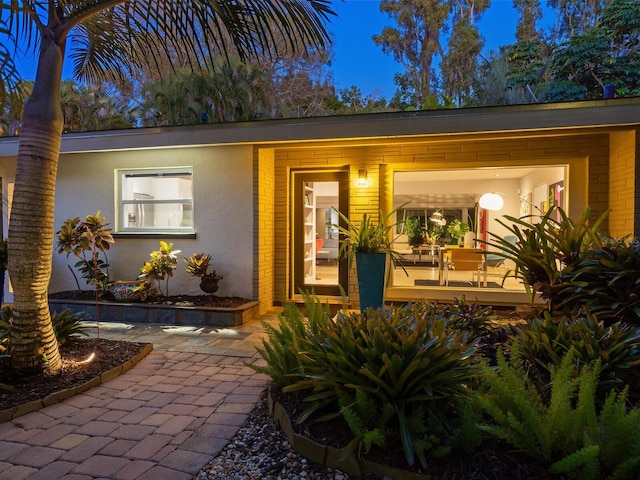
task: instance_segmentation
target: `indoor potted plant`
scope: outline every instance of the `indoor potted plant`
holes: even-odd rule
[[[188,258],[184,258],[187,265],[186,272],[194,276],[201,278],[200,285],[201,290],[210,294],[215,293],[219,288],[219,281],[224,277],[217,274],[214,268],[211,272],[208,271],[211,264],[211,255],[200,253],[194,253]]]
[[[349,268],[355,261],[361,311],[371,306],[375,309],[383,307],[386,270],[388,263],[388,256],[401,265],[400,256],[392,247],[390,236],[396,225],[391,223],[391,219],[403,205],[385,216],[381,210],[380,215],[380,221],[376,224],[369,214],[365,214],[360,222],[352,222],[343,213],[336,210],[342,222],[341,224],[332,224],[331,226],[337,228],[342,237],[338,257],[348,259]]]
[[[466,234],[471,230],[468,224],[457,219],[452,221],[448,228],[448,231],[452,238],[455,239],[460,247],[464,247],[464,238]]]
[[[425,227],[421,222],[419,218],[412,214],[409,214],[406,219],[404,225],[406,234],[408,238],[408,242],[411,247],[418,247],[423,243],[425,231]]]

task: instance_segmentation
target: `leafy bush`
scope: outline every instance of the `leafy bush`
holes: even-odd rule
[[[12,307],[8,306],[3,306],[0,311],[0,357],[5,356],[8,352],[9,340],[9,336],[11,328],[12,311]]]
[[[299,346],[299,340],[306,337],[310,333],[316,333],[320,325],[332,321],[329,306],[321,303],[316,297],[305,294],[304,299],[306,318],[293,302],[285,303],[283,314],[278,314],[278,326],[273,326],[263,320],[261,323],[267,334],[267,339],[262,339],[262,347],[256,347],[258,352],[266,362],[265,366],[251,364],[247,365],[256,371],[268,375],[277,387],[281,388],[299,380],[295,375],[301,372],[301,365],[298,358]]]
[[[417,455],[422,465],[426,465],[425,453],[430,447],[427,429],[440,424],[442,431],[454,412],[455,399],[469,395],[466,385],[478,374],[477,361],[473,358],[477,342],[469,340],[467,334],[447,330],[445,319],[424,317],[411,306],[385,311],[369,309],[362,314],[338,314],[335,321],[318,324],[317,330],[297,339],[296,346],[300,368],[296,382],[284,388],[287,392],[308,391],[305,401],[309,404],[298,420],[303,421],[316,414],[319,420],[335,418],[341,415],[340,399],[357,396],[359,391],[376,404],[381,415],[375,416],[375,425],[363,425],[361,431],[373,432],[376,428],[397,431],[408,462],[412,466]]]
[[[453,303],[427,302],[422,301],[414,303],[414,311],[418,313],[420,317],[437,318],[441,318],[447,320],[447,328],[459,331],[468,331],[473,335],[479,337],[485,335],[488,331],[488,322],[492,313],[492,307],[482,307],[476,302],[467,302],[466,297],[464,295],[459,299],[455,297]]]
[[[483,430],[505,441],[525,454],[548,465],[552,474],[567,474],[569,478],[584,480],[604,478],[635,479],[640,465],[640,411],[637,407],[627,412],[627,389],[618,394],[611,391],[598,415],[596,404],[596,392],[600,370],[600,360],[592,366],[584,365],[575,377],[574,352],[573,348],[564,357],[559,367],[552,369],[552,381],[551,394],[548,400],[540,395],[528,377],[523,363],[518,361],[507,362],[501,354],[498,358],[499,369],[484,368],[484,390],[474,397],[478,404],[492,421],[482,426]]]
[[[567,353],[573,349],[574,363],[578,369],[583,365],[593,365],[595,361],[601,361],[601,373],[598,390],[602,398],[612,387],[621,391],[626,384],[631,384],[633,397],[640,394],[640,329],[621,322],[606,326],[593,315],[585,315],[573,317],[555,317],[546,311],[542,318],[531,319],[525,327],[515,327],[516,334],[507,346],[512,358],[521,360],[539,380],[541,385],[547,385],[553,368],[559,367]]]
[[[607,322],[622,320],[638,325],[640,321],[640,240],[612,240],[601,248],[588,251],[584,257],[562,271],[562,285],[558,292],[559,306],[569,311],[585,309],[598,316],[599,320]]]
[[[87,215],[83,221],[76,217],[65,221],[57,233],[58,237],[58,253],[66,252],[68,258],[71,253],[79,259],[74,266],[78,269],[86,283],[94,286],[98,289],[102,289],[110,282],[107,258],[106,254],[114,240],[111,234],[111,229],[107,228],[104,217],[100,216],[100,210],[94,215]],[[71,270],[79,290],[81,289],[75,273]],[[100,258],[100,252],[104,256],[104,260]]]
[[[86,327],[82,326],[81,322],[85,320],[84,314],[80,313],[72,313],[70,309],[66,309],[61,312],[53,312],[51,316],[52,324],[54,332],[59,343],[63,344],[69,337],[81,335],[87,336]]]
[[[177,266],[177,255],[181,250],[173,250],[173,243],[168,243],[160,240],[160,249],[150,252],[151,260],[145,262],[141,270],[138,278],[143,279],[150,284],[157,282],[159,294],[169,296],[169,291],[168,286],[169,278],[173,276],[173,272]],[[162,292],[161,283],[164,279],[165,283],[165,292]]]
[[[531,215],[520,218],[505,215],[504,217],[510,224],[500,219],[495,220],[517,238],[515,245],[502,237],[491,234],[492,241],[486,243],[500,250],[499,254],[515,263],[515,268],[510,275],[522,280],[531,296],[539,292],[543,298],[548,300],[551,308],[555,308],[558,286],[561,282],[561,273],[564,268],[580,260],[589,249],[602,246],[602,237],[598,230],[599,226],[609,213],[608,211],[599,217],[593,226],[589,226],[590,208],[586,209],[578,220],[574,222],[560,207],[553,207],[541,217]],[[556,214],[560,215],[560,222],[555,218]],[[538,220],[535,224],[534,219]]]
[[[72,313],[68,308],[59,313],[55,312],[51,313],[52,327],[56,338],[61,345],[69,338],[73,336],[83,335],[87,336],[86,329],[81,323],[85,320],[84,314],[80,313]],[[8,353],[13,311],[11,306],[4,306],[0,313],[0,354]]]

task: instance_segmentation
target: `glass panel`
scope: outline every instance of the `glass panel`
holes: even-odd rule
[[[305,182],[304,226],[305,256],[304,284],[309,286],[324,285],[335,285],[339,284],[338,239],[338,232],[337,228],[330,226],[339,222],[338,214],[335,209],[339,209],[339,181],[328,181],[324,182]]]
[[[120,229],[124,231],[194,231],[193,219],[192,174],[190,168],[182,169],[132,170],[120,173],[120,190],[121,194]]]
[[[484,288],[485,284],[489,287],[522,290],[523,285],[511,277],[503,282],[504,275],[514,267],[509,261],[488,255],[482,264],[482,250],[494,250],[478,240],[491,241],[495,235],[505,238],[511,233],[497,221],[507,215],[518,217],[528,214],[538,215],[554,204],[568,208],[565,191],[566,179],[566,166],[529,166],[525,167],[439,171],[394,172],[394,208],[409,203],[398,212],[398,227],[393,247],[401,254],[408,276],[400,269],[393,269],[393,286],[404,286]],[[477,203],[483,193],[498,193],[505,203],[500,212],[481,209]],[[465,222],[470,231],[461,239],[455,237],[459,233],[450,227],[456,222]]]

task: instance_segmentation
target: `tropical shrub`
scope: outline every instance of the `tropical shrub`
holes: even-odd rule
[[[73,313],[68,308],[60,312],[53,312],[51,316],[52,320],[52,325],[54,333],[59,343],[63,344],[69,337],[82,335],[87,336],[86,328],[81,324],[85,319],[85,315],[82,313]]]
[[[111,230],[105,222],[105,217],[100,216],[100,210],[94,215],[87,215],[83,221],[76,217],[65,221],[57,233],[57,250],[59,254],[65,252],[68,258],[71,254],[80,259],[74,265],[88,285],[93,285],[98,291],[110,283],[107,256],[107,252],[114,240],[111,234]],[[69,267],[80,291],[80,284],[74,271]],[[100,258],[100,254],[104,255],[104,259]]]
[[[573,361],[577,369],[585,365],[593,365],[596,361],[600,361],[600,371],[598,391],[601,400],[613,388],[621,392],[625,385],[630,384],[632,397],[640,396],[640,329],[619,321],[607,326],[593,315],[567,316],[557,317],[546,311],[542,317],[530,320],[526,326],[513,328],[516,333],[506,347],[512,359],[523,362],[530,371],[530,375],[539,380],[540,385],[548,385],[553,368],[558,368],[569,351],[573,351]]]
[[[63,344],[67,339],[73,336],[83,335],[87,336],[86,329],[81,323],[86,319],[83,313],[72,313],[70,309],[66,309],[61,312],[53,312],[51,315],[52,324],[54,333],[59,344]],[[12,325],[13,310],[11,306],[3,306],[0,312],[0,355],[9,353],[9,337]]]
[[[493,309],[489,306],[482,306],[476,302],[468,302],[463,294],[460,299],[454,298],[453,303],[427,302],[421,301],[415,303],[414,308],[422,318],[441,318],[447,321],[447,329],[468,333],[470,338],[479,339],[478,352],[494,364],[497,348],[505,342],[509,336],[513,334],[512,327],[501,324],[496,324],[492,319]]]
[[[323,304],[315,297],[307,294],[303,295],[306,315],[301,312],[293,302],[286,302],[282,314],[278,314],[278,323],[276,327],[263,320],[262,325],[268,337],[262,340],[262,345],[255,348],[266,362],[264,366],[252,364],[247,365],[256,371],[268,375],[276,386],[280,388],[292,384],[299,380],[297,376],[301,371],[301,364],[298,356],[300,339],[306,337],[310,332],[317,333],[320,325],[331,322],[330,310],[328,304]]]
[[[558,306],[568,311],[573,312],[585,309],[595,315],[603,322],[626,321],[640,326],[640,239],[625,239],[607,241],[601,248],[590,250],[580,259],[563,271],[561,278],[562,284],[558,291]]]
[[[169,278],[173,276],[173,273],[177,266],[177,255],[181,250],[173,250],[173,243],[168,243],[160,240],[160,248],[150,253],[151,260],[145,262],[141,270],[138,278],[143,279],[151,285],[155,282],[161,295],[169,296]],[[163,292],[161,286],[161,281],[165,281],[165,291]]]
[[[590,208],[586,209],[578,220],[574,222],[560,207],[553,207],[541,217],[531,215],[520,218],[505,215],[504,217],[510,224],[500,219],[495,220],[518,239],[513,244],[505,238],[490,233],[492,241],[485,243],[500,250],[500,255],[514,263],[515,269],[509,274],[523,281],[531,296],[538,293],[549,302],[550,308],[555,309],[558,287],[562,280],[561,275],[564,268],[573,264],[581,259],[589,249],[601,247],[603,240],[598,228],[609,212],[603,213],[591,227],[589,224]],[[558,214],[561,220],[555,219]]]
[[[498,369],[485,367],[483,390],[477,393],[475,400],[491,421],[480,426],[483,430],[505,441],[523,453],[548,465],[552,474],[565,474],[568,478],[585,480],[605,478],[636,479],[640,463],[640,409],[634,408],[627,412],[627,391],[609,393],[601,409],[597,410],[596,393],[600,371],[600,361],[580,367],[576,376],[574,353],[572,348],[564,357],[560,365],[552,369],[552,383],[550,397],[543,398],[528,377],[523,363],[516,360],[509,363],[502,354],[498,356]]]
[[[6,356],[8,352],[9,342],[9,336],[11,327],[12,313],[12,307],[8,306],[5,306],[0,309],[0,357]]]
[[[433,317],[442,318],[447,321],[447,328],[462,331],[467,331],[474,335],[479,337],[485,335],[488,330],[488,323],[491,317],[492,312],[492,308],[487,306],[483,307],[476,302],[468,302],[464,295],[459,298],[454,298],[453,303],[441,303],[437,301],[431,302],[420,301],[415,303],[413,308],[421,317],[435,318]]]
[[[455,416],[455,401],[469,394],[467,386],[478,373],[478,362],[475,358],[476,342],[463,333],[446,330],[446,320],[439,318],[424,318],[410,306],[384,311],[369,309],[363,313],[338,314],[334,321],[317,324],[318,330],[298,339],[296,345],[300,367],[297,381],[283,388],[287,392],[305,392],[308,406],[299,417],[300,422],[313,416],[318,420],[327,420],[344,415],[344,406],[359,398],[375,403],[379,415],[374,416],[372,425],[362,425],[348,449],[356,450],[363,432],[392,432],[402,445],[408,464],[413,465],[417,456],[422,465],[426,466],[426,454],[437,445],[441,446],[451,418]],[[438,437],[438,432],[442,432],[444,437]]]

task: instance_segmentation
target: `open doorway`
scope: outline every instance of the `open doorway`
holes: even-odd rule
[[[338,230],[335,226],[339,221],[338,211],[348,212],[348,172],[294,172],[292,179],[293,183],[292,220],[293,229],[292,246],[292,258],[293,274],[292,278],[293,296],[301,290],[314,292],[319,295],[341,296],[340,286],[347,292],[348,268],[344,261],[339,259],[339,241]]]

